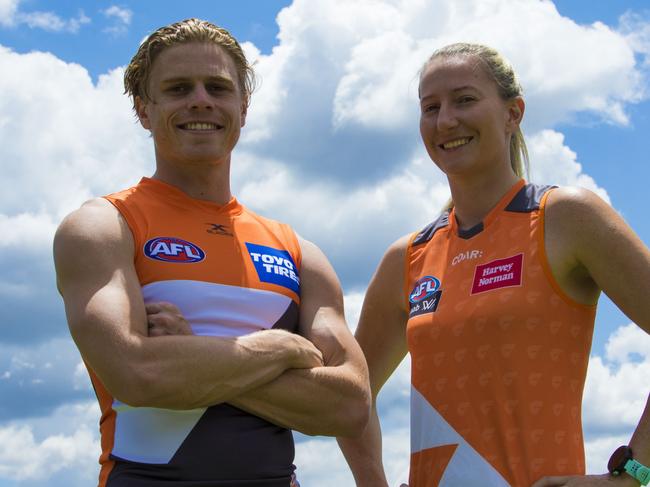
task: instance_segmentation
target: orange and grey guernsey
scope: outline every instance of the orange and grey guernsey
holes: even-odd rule
[[[481,222],[470,230],[459,229],[452,208],[413,237],[407,251],[405,293],[410,312],[407,328],[407,338],[412,370],[411,413],[411,450],[410,487],[457,486],[527,487],[544,475],[584,474],[585,466],[581,416],[581,405],[595,317],[595,306],[586,306],[574,301],[561,290],[550,269],[544,247],[544,210],[546,198],[553,188],[533,185],[519,180]]]
[[[191,198],[178,189],[158,180],[144,178],[134,187],[105,197],[118,209],[130,227],[135,243],[135,265],[145,303],[163,301],[175,303],[190,324],[195,335],[233,337],[273,328],[297,331],[300,296],[299,274],[301,255],[296,235],[289,226],[259,216],[244,207],[234,198],[222,206]],[[94,373],[90,372],[102,413],[100,425],[102,450],[99,487],[150,487],[172,485],[183,487],[217,486],[288,487],[293,470],[294,446],[292,432],[227,404],[183,411],[129,406],[112,397]]]

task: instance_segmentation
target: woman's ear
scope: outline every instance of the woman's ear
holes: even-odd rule
[[[521,96],[517,96],[508,102],[507,121],[507,127],[510,132],[514,132],[519,126],[523,118],[525,110],[525,102]]]

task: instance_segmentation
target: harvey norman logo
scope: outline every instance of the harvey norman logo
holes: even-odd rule
[[[250,243],[245,243],[256,270],[260,281],[276,284],[287,288],[299,294],[300,284],[299,276],[294,262],[288,251]]]
[[[495,260],[491,262],[477,266],[475,271],[471,294],[475,294],[483,292],[505,287],[520,286],[522,282],[523,252],[511,257]]]

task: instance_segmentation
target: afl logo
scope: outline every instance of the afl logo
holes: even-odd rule
[[[173,237],[157,237],[146,242],[144,249],[144,254],[151,259],[167,262],[180,263],[193,263],[202,261],[205,257],[205,252],[196,245],[181,239]]]
[[[409,297],[409,301],[412,303],[417,303],[424,300],[429,297],[433,295],[440,287],[440,281],[436,278],[432,276],[425,276],[417,281]]]

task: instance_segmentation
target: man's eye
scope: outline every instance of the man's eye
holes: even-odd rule
[[[186,85],[173,85],[167,89],[168,92],[174,94],[181,94],[185,93],[189,91],[189,87]]]
[[[426,105],[422,107],[422,112],[424,113],[428,113],[437,111],[439,109],[439,105],[438,105],[432,104],[434,105]]]
[[[213,93],[217,93],[225,91],[227,89],[224,85],[216,84],[210,84],[206,86],[206,90],[209,92]]]
[[[458,100],[458,102],[462,104],[469,103],[475,100],[475,98],[471,96],[461,96]]]

